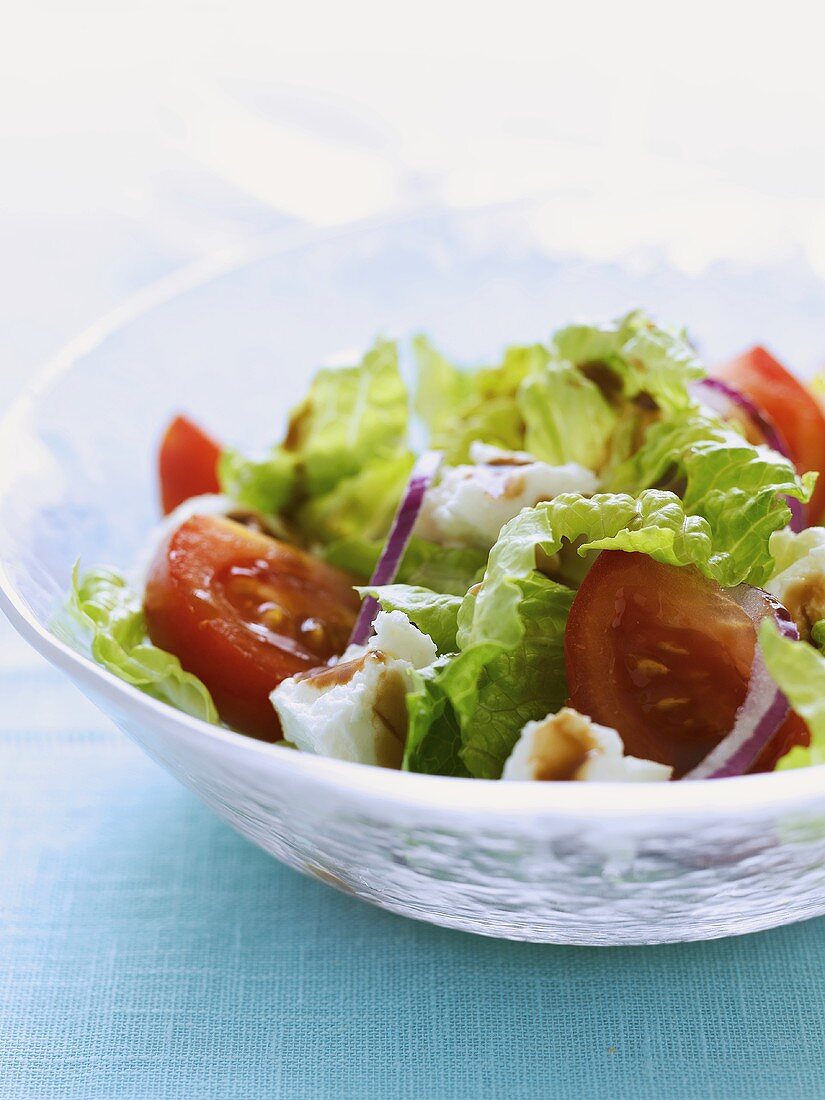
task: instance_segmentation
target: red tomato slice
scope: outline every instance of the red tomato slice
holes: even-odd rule
[[[219,491],[217,467],[221,452],[220,445],[194,423],[184,416],[178,416],[169,425],[162,440],[159,453],[159,472],[162,506],[164,514],[168,514],[185,501],[195,496]]]
[[[565,658],[571,703],[577,710],[621,733],[627,754],[673,766],[676,779],[698,764],[732,728],[736,712],[745,698],[757,638],[751,619],[726,592],[691,567],[678,568],[661,564],[643,554],[603,551],[588,573],[573,602],[566,633]],[[804,733],[795,725],[782,729],[757,763],[758,768],[771,768],[792,743],[801,743]]]
[[[801,382],[762,347],[756,347],[720,367],[716,373],[752,399],[774,423],[787,443],[792,458],[799,472],[817,471],[820,475],[812,500],[807,507],[809,522],[817,523],[825,510],[825,416],[818,400]]]
[[[804,721],[798,714],[791,712],[772,740],[764,749],[751,768],[751,772],[769,772],[773,770],[780,759],[795,745],[808,746],[810,742],[810,730]]]
[[[148,634],[155,644],[177,655],[185,669],[197,675],[209,688],[222,719],[240,731],[270,742],[280,737],[280,728],[268,695],[285,678],[318,666],[344,651],[361,602],[352,588],[353,579],[291,546],[223,517],[195,516],[183,524],[160,546],[150,570],[144,603]]]

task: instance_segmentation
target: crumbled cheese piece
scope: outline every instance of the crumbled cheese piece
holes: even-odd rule
[[[428,540],[447,546],[471,546],[488,551],[498,537],[501,528],[522,510],[567,492],[576,492],[586,495],[595,494],[599,483],[593,472],[574,462],[555,467],[536,460],[526,452],[508,452],[474,442],[471,450],[472,458],[483,460],[474,465],[463,465],[445,469],[440,481],[427,491],[416,528],[417,533]]]
[[[650,761],[623,755],[623,743],[619,734],[613,729],[593,723],[589,718],[570,708],[564,708],[556,714],[526,724],[516,745],[505,763],[502,780],[566,780],[616,782],[647,782],[669,780],[673,768]]]
[[[391,661],[375,650],[370,650],[359,657],[283,681],[271,694],[271,700],[280,719],[285,739],[296,745],[299,750],[339,759],[393,768],[400,768],[406,738],[407,718],[405,695],[408,689],[408,666],[405,662]]]
[[[808,529],[796,535],[790,532],[779,532],[771,539],[771,550],[780,568],[766,585],[766,590],[773,595],[787,608],[798,628],[802,639],[810,641],[812,627],[820,620],[825,618],[825,529],[818,527]]]
[[[368,643],[369,649],[379,651],[387,657],[406,661],[415,668],[423,668],[433,663],[437,657],[437,650],[434,641],[414,625],[405,613],[399,610],[389,612],[379,611],[374,623],[374,634]]]
[[[303,751],[345,760],[393,768],[400,768],[407,731],[406,695],[411,686],[411,670],[430,664],[436,659],[436,648],[430,637],[416,628],[402,611],[379,612],[375,624],[375,634],[366,646],[351,646],[337,664],[287,679],[274,690],[270,697],[281,722],[285,738]]]

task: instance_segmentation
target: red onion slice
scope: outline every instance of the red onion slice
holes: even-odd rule
[[[370,580],[370,586],[382,586],[393,582],[410,539],[426,493],[437,473],[442,459],[442,452],[430,451],[422,454],[415,463],[407,486],[400,502],[384,547]],[[370,596],[364,599],[359,615],[349,641],[351,645],[365,645],[371,634],[374,620],[379,610],[378,600]]]
[[[682,778],[687,780],[724,778],[745,774],[777,732],[789,713],[789,702],[769,675],[757,640],[747,694],[737,713],[732,730],[702,761]],[[750,618],[758,634],[759,625],[768,616],[772,617],[783,636],[798,640],[798,631],[787,610],[773,597],[765,591],[744,584],[728,591],[731,596]]]
[[[719,415],[725,419],[733,418],[737,411],[745,414],[761,434],[766,444],[793,463],[793,459],[785,439],[775,425],[753,400],[731,385],[717,378],[707,377],[694,383],[692,389],[697,397]],[[806,527],[804,508],[801,502],[791,497],[785,498],[791,510],[790,528],[797,533]]]

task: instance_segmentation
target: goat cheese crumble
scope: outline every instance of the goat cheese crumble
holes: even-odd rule
[[[525,452],[507,451],[475,442],[471,448],[472,465],[461,465],[445,469],[440,481],[427,491],[416,529],[421,537],[445,546],[471,546],[481,550],[489,550],[495,542],[503,526],[525,508],[569,492],[591,495],[598,490],[598,480],[593,472],[574,462],[555,467],[539,461]]]
[[[545,719],[527,723],[505,764],[502,775],[502,780],[566,780],[616,782],[640,782],[665,781],[671,778],[672,768],[651,761],[623,755],[623,741],[616,730],[592,722],[589,718],[570,708],[564,708],[556,714],[548,715]]]
[[[367,646],[350,646],[338,663],[286,679],[269,696],[281,722],[285,739],[304,751],[335,758],[397,769],[401,766],[407,730],[406,694],[410,688],[410,670],[432,664],[437,654],[434,642],[416,627],[402,611],[379,612],[375,622],[375,632]]]

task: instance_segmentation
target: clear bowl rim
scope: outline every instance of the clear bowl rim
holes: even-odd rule
[[[459,814],[481,812],[496,817],[532,817],[543,814],[591,819],[600,816],[644,816],[659,812],[700,817],[777,808],[825,796],[825,765],[772,773],[699,782],[657,783],[616,783],[512,782],[439,776],[391,770],[291,751],[192,717],[141,692],[65,644],[39,622],[15,586],[4,561],[0,560],[0,607],[20,635],[48,661],[97,694],[127,708],[148,723],[166,725],[191,742],[206,739],[213,748],[259,755],[262,765],[356,795],[361,793],[384,802],[437,807]],[[533,204],[539,196],[524,202],[480,205],[453,210],[441,208],[417,210],[392,217],[374,218],[327,229],[296,227],[253,238],[174,271],[133,294],[69,341],[37,372],[0,420],[0,447],[25,425],[39,395],[114,333],[175,298],[252,263],[285,254],[293,250],[405,224],[447,217],[487,216]],[[6,470],[3,481],[13,480],[13,474]]]

